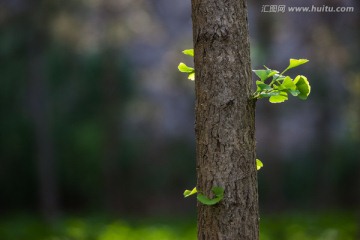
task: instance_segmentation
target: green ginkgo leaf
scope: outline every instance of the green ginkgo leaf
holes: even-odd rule
[[[189,67],[185,64],[181,62],[178,66],[179,71],[181,72],[188,73],[192,73],[194,72],[194,68],[190,67]]]
[[[269,85],[264,83],[265,82],[260,81],[256,81],[256,84],[258,88],[258,90],[262,91],[263,90],[270,90],[272,89]]]
[[[274,91],[266,93],[261,93],[259,96],[259,98],[262,98],[274,96],[277,96],[281,93],[278,91]]]
[[[191,190],[185,190],[183,194],[185,196],[183,197],[188,197],[192,195],[197,193],[197,191],[196,187]]]
[[[288,100],[288,95],[285,91],[281,91],[280,90],[279,95],[273,96],[272,95],[269,99],[269,101],[272,103],[281,103],[287,100]]]
[[[289,93],[294,96],[298,96],[300,93],[300,91],[298,90],[288,90]]]
[[[259,77],[262,82],[263,82],[268,78],[272,76],[273,76],[278,73],[278,71],[269,69],[265,69],[267,70],[253,70],[254,73]]]
[[[194,57],[194,49],[187,49],[181,52],[183,53],[183,54]]]
[[[259,170],[263,167],[263,163],[258,159],[256,159],[256,162],[257,170]]]
[[[310,60],[304,59],[290,59],[290,61],[289,66],[285,69],[287,70],[297,67],[304,64],[308,62]]]
[[[296,90],[297,88],[295,84],[289,76],[285,77],[282,84],[281,85],[283,88],[284,86],[284,89],[292,90]]]
[[[311,87],[306,77],[301,75],[298,75],[294,80],[295,86],[296,84],[297,89],[300,93],[296,96],[299,98],[303,100],[306,100],[308,97],[311,91]]]
[[[195,72],[193,72],[188,75],[188,79],[194,81],[195,79]]]
[[[212,190],[215,196],[214,198],[210,199],[204,195],[200,193],[198,193],[197,198],[198,201],[206,205],[214,205],[222,200],[224,196],[224,189],[220,187],[213,187]]]

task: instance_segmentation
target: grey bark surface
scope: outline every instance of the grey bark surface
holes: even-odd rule
[[[207,196],[212,197],[211,188],[217,185],[225,189],[224,198],[221,202],[213,206],[208,206],[198,203],[198,239],[258,240],[258,228],[259,223],[258,204],[257,175],[255,157],[255,101],[251,100],[252,88],[249,39],[246,4],[245,0],[192,0],[192,11],[196,77],[195,83],[196,93],[196,143],[198,190]]]

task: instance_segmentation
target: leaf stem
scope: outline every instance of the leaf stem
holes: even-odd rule
[[[283,72],[282,72],[274,79],[273,79],[269,85],[270,87],[275,83],[277,79],[285,73],[288,69],[287,67]]]

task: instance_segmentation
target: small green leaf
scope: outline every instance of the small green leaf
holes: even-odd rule
[[[264,83],[261,81],[256,81],[256,84],[258,88],[260,91],[263,90],[271,90],[272,88],[268,85]]]
[[[195,72],[193,72],[188,75],[188,79],[194,81],[195,79]]]
[[[189,67],[185,64],[181,62],[178,66],[179,71],[181,72],[188,73],[192,73],[194,72],[194,68]]]
[[[184,194],[184,197],[188,197],[192,195],[197,193],[197,191],[196,187],[191,190],[185,190],[183,194]]]
[[[268,74],[267,75],[267,70],[252,70],[260,79],[262,82],[266,79]]]
[[[197,200],[206,205],[214,205],[219,202],[223,199],[223,195],[222,197],[216,197],[212,199],[207,198],[206,196],[200,193],[197,196]]]
[[[274,96],[277,96],[281,93],[278,91],[270,91],[272,92],[265,93],[261,93],[259,96],[259,98],[262,98]]]
[[[290,59],[290,61],[289,66],[285,69],[287,70],[297,67],[304,64],[308,62],[310,60],[304,59]]]
[[[278,71],[269,69],[265,69],[267,70],[253,70],[254,73],[259,77],[262,82],[263,82],[268,78],[278,73]]]
[[[219,202],[223,199],[224,195],[224,189],[220,187],[214,187],[213,186],[212,191],[215,195],[216,196],[212,199],[210,199],[204,195],[200,193],[198,193],[197,198],[200,202],[206,205],[213,205]]]
[[[286,92],[282,91],[280,91],[280,94],[275,96],[271,96],[269,99],[270,102],[273,103],[280,103],[285,101],[288,100],[288,94]]]
[[[298,88],[296,86],[290,77],[288,76],[286,77],[285,77],[282,84],[280,85],[284,87],[284,89],[295,90]]]
[[[311,87],[306,77],[301,75],[298,75],[294,80],[295,86],[296,84],[297,89],[300,93],[299,95],[298,93],[298,98],[303,99],[301,100],[306,100],[309,95],[311,91]]]
[[[256,162],[257,170],[259,170],[263,167],[263,163],[258,159],[256,159]]]
[[[288,92],[294,96],[298,96],[300,93],[300,91],[298,90],[288,90]]]
[[[183,54],[194,57],[194,49],[187,49],[181,52],[183,53]]]

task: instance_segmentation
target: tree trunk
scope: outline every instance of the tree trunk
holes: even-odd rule
[[[103,166],[104,188],[105,192],[104,194],[106,209],[113,214],[120,214],[122,202],[121,199],[121,186],[119,186],[120,181],[119,168],[119,157],[121,145],[119,136],[120,132],[119,125],[120,127],[120,118],[119,114],[122,106],[121,105],[119,93],[120,91],[118,81],[116,74],[116,57],[114,48],[107,51],[105,51],[102,67],[103,72],[102,83],[102,102],[103,100],[102,110],[104,133],[104,147]]]
[[[44,52],[42,46],[43,42],[41,42],[39,35],[34,33],[33,38],[28,45],[29,51],[28,59],[29,63],[28,82],[29,87],[28,91],[29,97],[29,109],[33,125],[36,145],[36,153],[37,169],[39,193],[39,203],[43,217],[47,220],[51,221],[57,218],[59,212],[58,191],[56,171],[56,165],[53,134],[52,129],[51,113],[49,104],[50,102],[49,90],[47,84],[47,80],[44,75],[45,69],[45,65]]]
[[[48,86],[49,82],[46,75],[46,54],[45,50],[48,46],[50,40],[49,38],[47,24],[50,20],[53,13],[54,9],[44,12],[46,8],[47,4],[45,0],[37,0],[32,2],[23,14],[22,17],[27,31],[27,41],[26,45],[27,49],[28,73],[28,96],[29,112],[33,126],[36,148],[36,159],[37,167],[39,207],[44,218],[48,221],[54,221],[59,215],[59,201],[58,184],[56,170],[56,157],[54,139],[52,128],[51,107],[51,94]]]
[[[192,0],[193,36],[195,52],[196,86],[196,142],[198,191],[212,198],[211,188],[215,186],[219,186],[225,188],[224,199],[215,205],[209,206],[198,203],[198,239],[212,239],[257,240],[259,219],[258,206],[257,174],[255,159],[255,101],[251,98],[252,88],[249,39],[246,4],[245,0]]]

